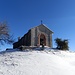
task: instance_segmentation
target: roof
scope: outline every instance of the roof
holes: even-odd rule
[[[50,32],[55,33],[44,24],[41,24],[37,26],[32,28],[31,29],[42,26],[46,27]]]

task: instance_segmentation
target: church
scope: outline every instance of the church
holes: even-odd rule
[[[26,34],[25,33],[23,37],[18,39],[18,41],[13,44],[13,48],[19,48],[21,46],[30,46],[34,47],[35,46],[39,46],[43,44],[44,44],[44,46],[52,47],[52,37],[53,31],[52,31],[47,27],[43,24],[41,24],[37,26],[30,29],[29,30]]]

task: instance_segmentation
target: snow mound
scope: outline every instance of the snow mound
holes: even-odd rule
[[[33,50],[28,51],[30,50],[22,51],[16,50],[12,50],[1,52],[0,53],[0,75],[75,75],[75,53],[67,51],[65,51],[51,50],[52,49],[47,50],[47,48],[43,51],[34,50],[32,51]]]

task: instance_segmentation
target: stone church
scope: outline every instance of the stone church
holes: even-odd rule
[[[52,34],[53,32],[47,27],[43,24],[40,25],[30,29],[22,38],[18,39],[18,41],[13,44],[13,48],[19,48],[21,46],[39,46],[43,44],[46,46],[52,47]]]

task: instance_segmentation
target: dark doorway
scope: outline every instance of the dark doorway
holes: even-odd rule
[[[40,38],[40,44],[41,46],[44,42],[44,39]]]
[[[40,37],[40,45],[44,45],[42,44],[46,45],[46,38],[44,34],[41,34]]]

